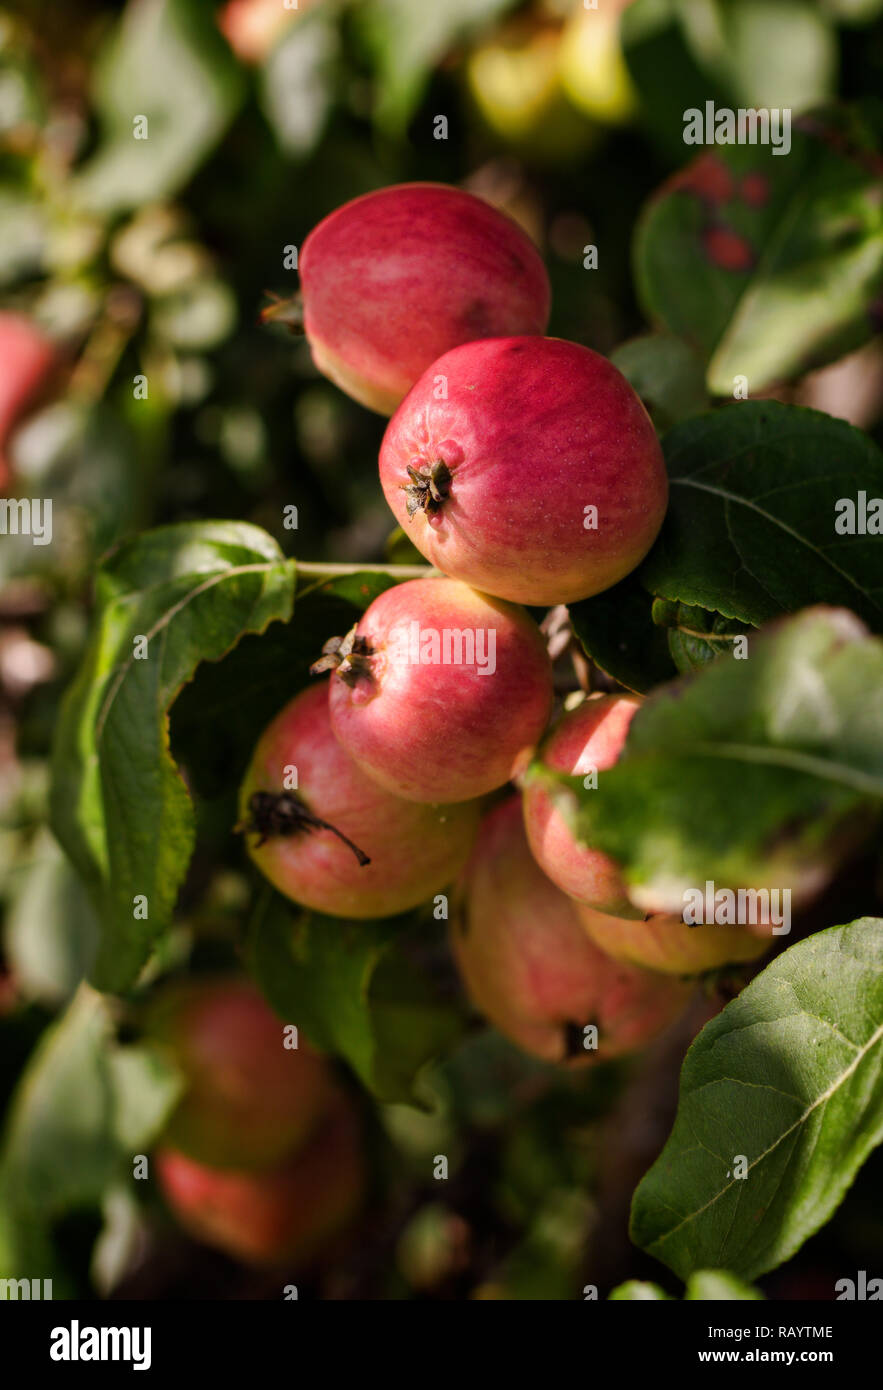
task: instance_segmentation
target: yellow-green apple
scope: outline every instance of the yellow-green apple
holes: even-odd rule
[[[579,110],[603,125],[621,125],[631,120],[638,109],[637,93],[624,60],[621,33],[621,16],[629,0],[600,0],[598,7],[591,10],[578,3],[564,28],[559,55],[560,77],[564,91]]]

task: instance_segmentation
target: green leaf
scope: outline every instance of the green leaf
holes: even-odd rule
[[[213,13],[198,0],[130,0],[95,69],[94,102],[103,135],[97,151],[75,180],[76,197],[91,211],[109,215],[174,195],[188,180],[220,138],[239,103],[244,88],[239,68],[217,29]],[[147,117],[146,138],[136,138],[138,117]]]
[[[346,634],[373,599],[396,581],[388,574],[362,572],[322,582],[320,588],[305,584],[296,598],[296,620],[290,623],[274,623],[263,633],[244,636],[221,660],[201,664],[172,707],[170,725],[172,754],[186,772],[188,784],[196,794],[208,797],[227,795],[233,803],[259,732],[298,691],[313,681],[308,672],[329,636]]]
[[[875,630],[883,630],[883,573],[879,561],[879,536],[837,534],[837,503],[866,491],[868,498],[883,497],[883,454],[864,433],[823,413],[768,401],[745,401],[676,426],[663,440],[670,485],[669,509],[658,540],[639,572],[640,583],[661,597],[712,610],[755,626],[771,617],[818,602],[848,606]]]
[[[22,1261],[34,1242],[47,1242],[52,1222],[68,1211],[97,1204],[114,1184],[131,1177],[133,1159],[154,1141],[180,1092],[180,1079],[168,1063],[147,1047],[122,1047],[115,1042],[111,1005],[86,986],[82,986],[58,1021],[43,1035],[22,1076],[12,1102],[0,1158],[0,1216],[4,1237],[0,1244],[4,1265],[0,1273],[20,1277],[30,1272]]]
[[[702,1270],[690,1275],[687,1281],[684,1297],[684,1301],[722,1301],[763,1300],[763,1295],[725,1270]],[[672,1297],[655,1283],[631,1280],[620,1285],[609,1294],[609,1301],[672,1301]]]
[[[696,56],[685,28],[678,0],[633,0],[622,12],[623,51],[628,68],[641,99],[642,121],[646,137],[661,149],[669,162],[680,163],[685,158],[683,114],[685,109],[713,99],[718,104],[730,104],[730,96],[718,75],[709,71]]]
[[[8,186],[0,189],[0,285],[5,287],[13,284],[19,279],[43,273],[44,259],[48,240],[47,209],[28,192]]]
[[[251,970],[271,1005],[285,1021],[302,1029],[315,1047],[344,1057],[367,1087],[382,1101],[415,1101],[414,1083],[423,1066],[452,1046],[465,1030],[465,1019],[459,1005],[448,1001],[437,981],[444,955],[426,922],[409,917],[377,921],[353,922],[311,914],[297,914],[277,895],[268,893],[261,902],[251,934],[250,951]]]
[[[652,621],[667,631],[669,651],[679,672],[686,673],[699,669],[718,656],[733,653],[735,638],[747,635],[750,630],[746,625],[705,609],[664,599],[655,599],[652,608]]]
[[[499,1291],[499,1297],[509,1301],[571,1301],[581,1296],[582,1265],[594,1215],[594,1206],[586,1193],[572,1188],[558,1188],[551,1191],[541,1203],[524,1235],[494,1272],[492,1283]]]
[[[883,919],[865,919],[816,933],[779,956],[706,1026],[689,1049],[682,1068],[677,1118],[666,1148],[636,1190],[632,1210],[632,1239],[683,1277],[718,1264],[749,1280],[787,1260],[834,1212],[864,1161],[883,1135]],[[747,1177],[732,1177],[737,1154],[746,1156]]]
[[[626,377],[642,400],[658,431],[664,432],[680,421],[707,410],[710,403],[704,386],[704,364],[684,340],[664,333],[642,335],[623,343],[610,354],[610,359]]]
[[[616,1287],[609,1295],[609,1301],[671,1301],[671,1297],[658,1285],[648,1281],[629,1280]]]
[[[382,128],[396,136],[403,133],[422,98],[432,70],[457,42],[486,25],[513,5],[514,0],[448,0],[442,5],[415,5],[412,0],[364,0],[357,17],[376,66],[375,119]]]
[[[309,154],[319,142],[333,103],[339,42],[335,17],[318,11],[303,16],[297,24],[291,26],[270,51],[263,65],[260,82],[262,105],[283,151],[301,159]]]
[[[725,1270],[702,1270],[690,1275],[686,1283],[685,1301],[763,1301],[763,1294]]]
[[[750,393],[833,360],[868,340],[874,333],[872,306],[883,289],[883,205],[878,153],[871,137],[853,113],[837,111],[802,117],[793,125],[790,153],[776,156],[772,146],[748,143],[713,146],[665,184],[646,207],[636,230],[634,257],[638,294],[649,318],[692,344],[707,361],[707,386],[712,395],[732,396],[736,377],[746,377]]]
[[[283,557],[275,542],[258,528],[238,523],[187,523],[159,529],[118,547],[98,572],[96,625],[81,668],[61,707],[54,746],[51,821],[56,835],[90,890],[101,918],[102,938],[92,977],[98,987],[121,992],[133,983],[169,922],[194,844],[194,815],[188,792],[169,754],[168,710],[200,662],[218,660],[247,632],[260,632],[274,620],[290,618],[294,592],[294,564]],[[136,899],[146,898],[147,918],[135,917]]]
[[[682,912],[685,893],[713,880],[721,887],[795,887],[820,882],[873,829],[883,797],[883,640],[870,637],[855,617],[840,610],[812,609],[749,638],[749,659],[723,658],[651,694],[634,717],[621,760],[599,777],[597,789],[585,789],[582,778],[561,779],[535,764],[528,775],[545,777],[552,786],[566,784],[576,798],[577,833],[621,862],[632,901],[644,910]]]
[[[831,22],[818,12],[816,0],[713,0],[703,15],[690,0],[678,0],[688,39],[697,53],[702,55],[708,68],[716,72],[732,94],[734,107],[789,107],[795,114],[836,96],[837,43]]]
[[[633,573],[612,588],[592,598],[568,606],[573,630],[587,654],[606,673],[628,689],[643,694],[673,677],[676,670],[665,633],[652,620],[651,596],[642,585],[638,574]]]
[[[883,0],[821,0],[821,8],[843,24],[866,24],[883,12]]]
[[[4,950],[19,987],[27,997],[55,1004],[72,995],[87,973],[94,956],[98,935],[98,922],[85,888],[49,831],[43,826],[36,837],[32,853],[10,904],[4,934]]]

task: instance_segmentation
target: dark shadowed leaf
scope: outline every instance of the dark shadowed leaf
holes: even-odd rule
[[[572,626],[585,651],[602,670],[625,687],[641,694],[647,693],[655,686],[673,677],[676,671],[665,632],[652,620],[652,598],[634,573],[612,588],[590,599],[569,605]]]
[[[670,653],[679,672],[686,673],[699,669],[718,656],[732,654],[736,638],[744,636],[751,630],[747,625],[702,608],[657,598],[652,605],[652,622],[666,631]]]
[[[295,1024],[319,1048],[343,1057],[377,1098],[387,1101],[413,1101],[415,1079],[425,1064],[449,1048],[465,1029],[464,1013],[438,983],[445,975],[443,943],[436,940],[430,924],[407,917],[378,921],[350,921],[311,914],[298,914],[277,895],[268,893],[260,904],[252,930],[250,949],[251,969],[270,1003],[287,1023]]]
[[[875,630],[883,630],[883,567],[880,563],[881,536],[837,533],[835,525],[845,513],[836,507],[841,500],[883,497],[883,454],[866,434],[823,413],[773,402],[745,401],[683,423],[663,440],[670,485],[669,509],[658,540],[639,572],[641,583],[655,595],[712,610],[750,624],[818,602],[847,605]]]
[[[171,749],[176,759],[186,770],[189,784],[196,793],[210,797],[225,793],[234,798],[260,731],[298,691],[311,682],[309,667],[321,653],[323,643],[331,636],[345,634],[372,600],[395,580],[380,573],[362,573],[324,582],[318,588],[306,581],[296,601],[296,618],[290,623],[273,623],[266,632],[245,635],[221,660],[202,663],[176,701],[171,714]]]

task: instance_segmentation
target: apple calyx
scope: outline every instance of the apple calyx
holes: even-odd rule
[[[425,464],[417,469],[411,464],[406,465],[410,483],[399,485],[406,495],[406,510],[410,520],[418,510],[431,515],[438,512],[449,493],[452,476],[448,466],[442,458],[437,458],[434,462]]]
[[[248,802],[249,820],[235,827],[238,832],[258,834],[257,848],[273,836],[289,836],[320,830],[329,831],[351,849],[362,868],[371,863],[370,858],[344,834],[332,824],[316,816],[299,796],[290,790],[277,793],[265,791],[255,791]]]
[[[283,323],[293,335],[304,336],[305,330],[303,297],[299,291],[287,298],[283,298],[270,291],[265,291],[266,295],[270,302],[260,311],[260,320],[261,324],[274,323]]]
[[[369,639],[357,633],[355,624],[344,637],[332,637],[323,644],[322,656],[310,666],[310,675],[317,675],[333,669],[348,686],[354,687],[360,677],[372,678],[372,659],[375,653]]]

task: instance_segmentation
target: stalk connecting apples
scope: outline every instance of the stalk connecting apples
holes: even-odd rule
[[[452,887],[451,945],[473,1003],[516,1043],[544,1059],[570,1062],[615,1056],[641,1047],[684,1008],[690,975],[758,956],[767,942],[739,929],[687,926],[679,916],[636,908],[619,865],[576,835],[544,784],[529,778],[525,791],[488,808],[480,801],[517,779],[537,752],[551,769],[566,775],[610,769],[619,759],[641,700],[629,694],[590,697],[547,732],[553,709],[552,669],[540,628],[525,608],[566,604],[598,594],[628,575],[650,551],[668,505],[666,471],[654,427],[632,386],[606,358],[582,345],[546,336],[550,286],[539,254],[515,222],[469,193],[433,184],[411,184],[366,195],[333,212],[307,238],[300,257],[302,323],[317,368],[358,401],[390,417],[379,453],[380,482],[393,515],[439,575],[394,585],[378,595],[349,631],[329,635],[312,671],[328,678],[295,696],[261,735],[241,790],[240,821],[254,862],[277,889],[302,907],[360,920],[405,911]]]

